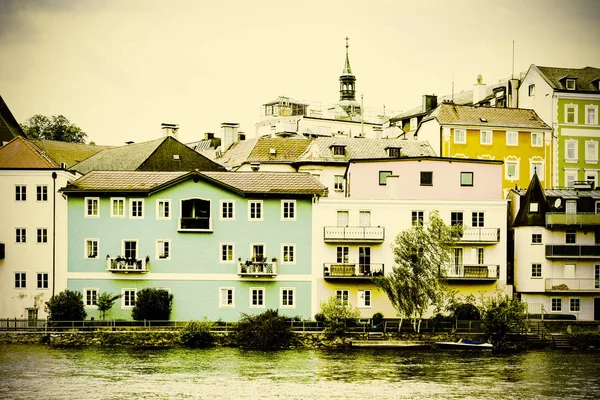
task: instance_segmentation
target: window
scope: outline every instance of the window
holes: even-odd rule
[[[371,226],[371,212],[369,211],[359,211],[359,226],[364,227]]]
[[[48,289],[49,275],[48,273],[37,273],[37,289]]]
[[[222,243],[220,247],[220,259],[221,263],[230,263],[234,261],[234,244],[232,243]]]
[[[135,305],[135,301],[137,289],[122,289],[122,308],[133,308]]]
[[[575,90],[576,88],[576,83],[575,79],[566,79],[566,86],[567,90]]]
[[[294,200],[282,200],[281,203],[281,219],[284,220],[295,220],[296,218],[295,212],[296,206],[296,201]]]
[[[542,276],[542,265],[538,263],[534,263],[533,265],[532,263],[531,276],[533,278],[541,278]]]
[[[171,219],[171,201],[169,200],[157,200],[157,219],[167,220]]]
[[[592,125],[597,125],[598,123],[598,106],[592,105],[586,105],[585,108],[585,124]]]
[[[568,244],[575,244],[576,242],[576,231],[574,230],[567,230],[565,234],[565,243]]]
[[[531,146],[534,147],[542,147],[542,143],[543,133],[539,132],[532,132],[531,135]]]
[[[386,185],[387,177],[392,175],[392,171],[379,171],[379,185]]]
[[[552,298],[551,301],[551,311],[556,312],[561,312],[562,310],[562,299],[560,298]]]
[[[532,161],[534,160],[530,161],[530,179],[533,177],[534,173],[537,175],[539,180],[542,181],[544,180],[544,166],[543,161]]]
[[[37,228],[37,238],[36,242],[39,243],[47,243],[47,228]]]
[[[292,308],[296,307],[295,306],[295,289],[293,288],[282,288],[281,291],[281,307]]]
[[[569,161],[577,161],[578,157],[578,141],[576,140],[566,140],[566,143],[565,141],[566,146],[565,159]]]
[[[285,263],[291,263],[289,264],[295,263],[295,245],[293,244],[283,244],[282,247],[282,262]]]
[[[169,239],[158,239],[156,243],[157,243],[156,252],[156,258],[159,259],[170,259],[170,254],[171,244]]]
[[[581,299],[579,298],[571,298],[570,301],[570,312],[580,312],[580,305]]]
[[[85,198],[85,217],[88,218],[93,218],[91,217],[98,218],[99,216],[99,198]]]
[[[36,197],[37,201],[47,201],[48,199],[48,189],[46,185],[40,185],[36,186]]]
[[[359,251],[359,274],[368,274],[370,273],[371,265],[371,248],[369,247],[360,246],[358,249]]]
[[[594,288],[598,289],[599,287],[600,289],[600,264],[596,264],[594,267]]]
[[[590,140],[585,142],[585,150],[586,148],[585,157],[585,161],[589,163],[597,163],[598,161],[598,142],[593,140]]]
[[[482,247],[478,247],[480,248],[476,248],[477,260],[477,264],[480,265],[484,265],[485,263],[484,252],[484,248]]]
[[[481,130],[480,133],[480,144],[491,145],[492,143],[492,131],[488,130]]]
[[[26,186],[24,185],[16,185],[15,188],[15,200],[18,201],[26,201]]]
[[[516,131],[507,131],[506,134],[506,145],[509,146],[517,146],[518,144],[518,132]]]
[[[531,202],[529,205],[529,212],[532,213],[537,213],[539,209],[539,204],[536,202]]]
[[[84,293],[85,299],[84,299],[86,308],[87,307],[97,307],[98,293],[98,289],[84,289]]]
[[[348,263],[349,257],[348,258],[349,252],[349,247],[345,246],[338,246],[337,249],[337,263]]]
[[[16,234],[16,238],[15,239],[16,243],[26,243],[26,228],[16,228],[15,230]]]
[[[137,260],[137,240],[124,240],[123,243],[123,253],[125,258]]]
[[[15,272],[15,288],[19,288],[23,289],[26,288],[26,273],[24,272]]]
[[[345,154],[345,146],[335,145],[332,146],[332,151],[334,156],[344,156]]]
[[[533,84],[529,85],[528,90],[528,94],[530,97],[535,95],[535,86],[536,85]]]
[[[343,191],[344,189],[344,179],[342,175],[335,175],[334,178],[334,190],[337,191]]]
[[[578,170],[576,169],[565,169],[565,186],[569,188],[571,188],[574,186],[574,182],[577,180],[578,176]]]
[[[388,151],[388,157],[391,158],[400,158],[401,156],[401,149],[399,148],[395,148],[391,147],[387,149]]]
[[[371,290],[358,290],[358,297],[357,306],[360,307],[364,308],[371,307]]]
[[[266,251],[265,250],[265,245],[263,244],[252,244],[251,246],[252,256],[254,260],[261,260],[265,258]]]
[[[577,212],[577,204],[576,200],[567,200],[565,203],[565,213],[568,214],[576,214]]]
[[[451,212],[451,224],[452,226],[459,225],[463,225],[463,213],[462,211],[460,212]]]
[[[189,199],[181,200],[181,212],[180,229],[184,230],[205,231],[209,231],[212,229],[211,210],[211,202],[212,201],[198,198],[193,198]]]
[[[111,198],[111,218],[124,218],[125,216],[125,198]]]
[[[454,143],[457,144],[466,144],[466,130],[464,129],[454,129]]]
[[[89,259],[96,259],[98,258],[99,246],[99,240],[97,239],[85,239],[85,250],[84,258]]]
[[[221,200],[221,220],[234,220],[234,201],[230,200]]]
[[[219,287],[219,303],[220,307],[234,307],[234,288],[225,287],[221,287],[220,289]]]
[[[577,105],[565,105],[565,122],[567,123],[576,124],[577,122]]]
[[[144,200],[142,199],[131,199],[130,202],[130,218],[135,219],[142,219],[143,217],[144,209],[143,211],[144,205]]]
[[[336,290],[336,298],[340,301],[342,305],[348,305],[349,303],[349,291],[347,290]]]
[[[473,172],[461,172],[460,177],[460,185],[463,186],[473,186],[474,179],[473,178]]]
[[[433,177],[433,172],[429,171],[421,171],[420,174],[420,185],[423,186],[429,186],[433,185],[432,179]]]
[[[262,209],[262,201],[249,201],[249,220],[254,220],[256,221],[263,220]]]
[[[505,161],[505,178],[511,180],[515,180],[519,178],[519,173],[518,162],[516,161]]]
[[[347,211],[337,211],[337,226],[343,227],[347,227],[349,223],[349,212]]]
[[[540,233],[532,233],[532,238],[531,243],[534,244],[541,244],[542,242],[542,234]]]
[[[418,122],[418,121],[417,117],[412,117],[410,120],[410,131],[412,131],[416,130]]]
[[[265,292],[264,288],[250,288],[250,307],[253,308],[263,308],[265,305]]]
[[[423,225],[424,221],[424,211],[413,211],[412,210],[411,215],[412,226]]]
[[[484,212],[472,212],[472,227],[484,227]]]

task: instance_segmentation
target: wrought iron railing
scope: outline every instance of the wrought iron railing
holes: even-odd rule
[[[498,243],[500,240],[500,228],[493,228],[471,227],[465,227],[460,242],[485,243]]]
[[[114,257],[116,258],[107,257],[106,262],[106,270],[113,272],[126,272],[128,273],[133,272],[140,273],[144,273],[148,271],[149,261],[148,255],[145,259],[140,259],[121,257]]]
[[[383,275],[384,271],[384,264],[378,263],[326,263],[323,267],[323,274],[325,278],[348,277],[352,277],[359,278]]]
[[[238,275],[243,276],[265,276],[272,277],[277,276],[277,262],[248,262],[242,263],[240,262],[238,266]]]
[[[499,265],[491,265],[487,264],[483,265],[476,264],[472,265],[457,264],[447,267],[445,276],[449,279],[493,279],[491,280],[499,279],[500,275],[500,270]]]
[[[324,229],[324,241],[360,241],[383,242],[385,239],[385,227],[363,226],[326,226]]]

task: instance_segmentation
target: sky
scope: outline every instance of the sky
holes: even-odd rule
[[[453,81],[455,92],[471,89],[479,74],[487,85],[512,76],[514,42],[514,73],[524,72],[532,65],[579,68],[600,65],[600,1],[594,0],[453,0],[405,1],[305,0],[301,1],[109,0],[0,0],[0,94],[20,124],[35,114],[63,115],[88,133],[88,141],[108,145],[120,145],[128,141],[141,142],[161,137],[160,123],[180,124],[179,139],[186,143],[204,138],[205,131],[219,133],[221,122],[237,122],[249,138],[254,136],[261,105],[281,95],[311,102],[336,103],[339,99],[339,79],[345,60],[345,37],[349,37],[350,64],[356,79],[357,100],[362,96],[365,109],[386,108],[386,115],[420,106],[422,94],[450,95]]]

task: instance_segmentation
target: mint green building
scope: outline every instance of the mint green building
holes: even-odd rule
[[[237,321],[242,313],[259,313],[269,309],[279,309],[281,315],[311,319],[311,236],[312,202],[326,194],[326,188],[309,174],[268,172],[168,172],[92,171],[61,190],[68,199],[68,257],[67,288],[82,292],[88,316],[98,319],[97,296],[103,292],[122,295],[107,315],[112,319],[130,319],[137,292],[144,288],[164,288],[174,295],[171,320],[188,320],[206,317],[210,320]]]

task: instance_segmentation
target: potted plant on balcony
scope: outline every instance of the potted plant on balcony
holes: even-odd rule
[[[272,257],[272,262],[275,263],[277,262],[277,257]]]
[[[329,267],[324,267],[324,276],[329,276],[329,274],[330,276]]]

